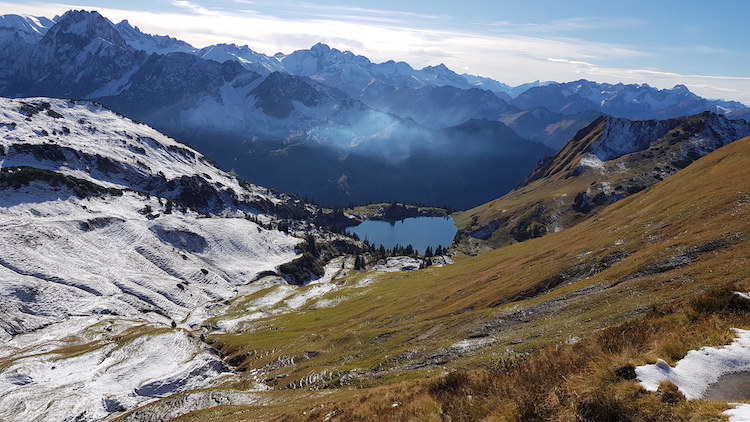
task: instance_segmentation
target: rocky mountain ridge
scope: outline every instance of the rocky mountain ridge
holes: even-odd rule
[[[603,116],[593,122],[574,137],[557,153],[544,159],[519,185],[516,189],[503,197],[477,208],[461,213],[462,229],[458,235],[467,251],[489,245],[499,246],[515,241],[520,241],[563,230],[589,218],[604,207],[668,178],[694,161],[732,142],[750,135],[750,124],[744,120],[733,120],[713,113],[705,112],[698,115],[662,120],[639,121]]]

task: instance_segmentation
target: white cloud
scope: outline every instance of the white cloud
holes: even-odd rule
[[[171,3],[172,5],[186,10],[195,14],[207,16],[213,16],[218,15],[218,11],[211,11],[198,4],[189,1],[183,0],[172,0]]]

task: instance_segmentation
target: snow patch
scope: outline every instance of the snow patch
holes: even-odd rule
[[[660,382],[667,380],[673,382],[688,399],[700,399],[711,384],[715,383],[725,374],[750,371],[750,330],[735,329],[738,337],[730,344],[723,347],[704,347],[698,350],[691,351],[673,367],[663,360],[659,359],[656,363],[637,367],[636,371],[637,377],[644,388],[649,391],[657,391]],[[747,409],[742,409],[737,413],[744,415]]]
[[[11,342],[0,347],[0,356],[11,359],[0,375],[0,420],[60,421],[78,415],[78,420],[100,420],[111,413],[133,408],[162,397],[184,390],[206,387],[210,381],[228,370],[222,362],[182,330],[165,330],[131,321],[118,320],[102,317],[84,317],[32,333],[18,336]],[[143,334],[136,337],[128,337],[135,330],[143,330]]]
[[[390,272],[413,271],[419,269],[422,261],[411,257],[402,256],[398,257],[392,257],[386,258],[386,260],[375,265],[372,270],[378,272]]]
[[[740,403],[742,404],[736,404],[735,408],[723,412],[723,414],[729,417],[729,422],[750,422],[750,404]]]
[[[588,154],[580,160],[579,165],[604,171],[604,163],[600,158],[593,154]]]

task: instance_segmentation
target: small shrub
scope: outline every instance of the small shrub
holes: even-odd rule
[[[727,314],[733,314],[746,313],[750,312],[750,300],[741,296],[736,293],[730,284],[716,287],[711,289],[704,294],[699,296],[691,301],[691,306],[695,312],[705,315],[718,313]]]
[[[646,186],[642,185],[631,185],[633,186],[628,186],[627,190],[628,194],[634,194],[644,190],[645,188],[646,190]]]
[[[428,388],[429,393],[435,396],[438,396],[450,394],[456,394],[466,387],[470,384],[470,379],[466,371],[454,371],[451,372],[441,379],[431,384]]]
[[[669,381],[662,381],[659,386],[658,391],[660,394],[660,400],[664,403],[671,405],[675,405],[686,400],[684,395],[673,382]]]
[[[633,380],[637,378],[634,365],[629,364],[619,368],[615,370],[615,375],[618,380],[624,381],[629,380]]]
[[[624,422],[629,420],[623,407],[621,402],[608,391],[597,390],[595,393],[581,399],[577,406],[577,410],[581,418],[586,421],[609,422]]]

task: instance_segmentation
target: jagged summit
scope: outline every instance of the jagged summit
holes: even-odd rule
[[[137,26],[133,27],[126,19],[114,26],[127,43],[127,44],[136,49],[145,51],[149,53],[166,54],[172,52],[181,52],[194,53],[197,49],[185,42],[168,36],[151,35],[143,33]]]
[[[278,71],[284,71],[278,57],[270,57],[256,52],[250,49],[247,45],[241,46],[234,44],[216,44],[218,45],[209,46],[199,50],[195,54],[205,59],[212,60],[222,63],[230,60],[237,61],[245,68],[263,75]]]
[[[89,44],[94,40],[101,39],[118,47],[126,48],[127,44],[121,34],[117,31],[112,23],[96,11],[72,10],[65,13],[45,35],[40,42],[44,45],[55,45],[65,43],[81,48]]]

